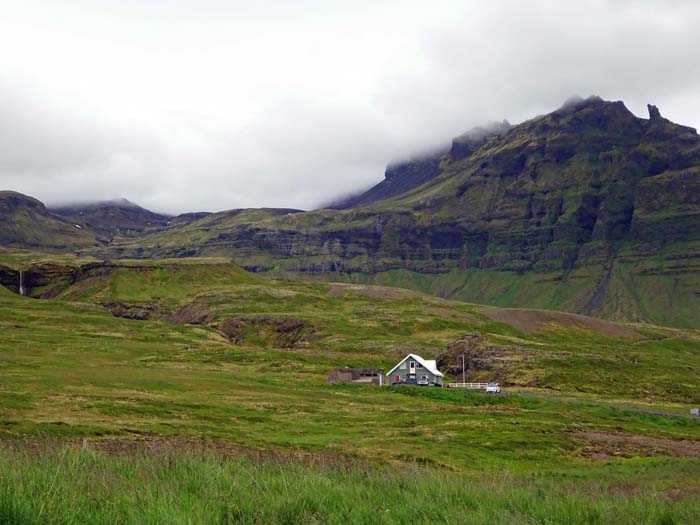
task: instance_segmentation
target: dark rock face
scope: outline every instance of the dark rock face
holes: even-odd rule
[[[368,205],[375,202],[388,199],[405,193],[424,184],[437,176],[440,172],[440,162],[445,152],[439,152],[431,155],[403,162],[392,164],[387,167],[385,174],[385,180],[365,192],[330,205],[329,209],[349,209]]]
[[[264,346],[292,349],[306,346],[308,339],[314,332],[313,327],[307,322],[297,318],[281,316],[240,316],[227,319],[218,327],[229,339],[233,343],[237,345],[243,345],[249,342]]]
[[[18,270],[1,265],[0,266],[0,285],[5,287],[15,293],[19,294],[19,286],[20,274]]]

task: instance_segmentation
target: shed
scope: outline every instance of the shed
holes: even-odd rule
[[[329,383],[346,383],[369,384],[383,386],[384,382],[384,370],[376,368],[352,368],[347,367],[343,368],[337,368],[331,371],[329,375]]]

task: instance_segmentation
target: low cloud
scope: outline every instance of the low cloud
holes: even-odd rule
[[[658,105],[665,117],[700,128],[700,54],[700,6],[693,2],[587,0],[576,2],[537,1],[459,2],[357,2],[353,4],[311,1],[284,8],[283,18],[272,5],[266,8],[203,0],[194,18],[184,1],[117,7],[79,1],[61,18],[35,0],[26,0],[27,7],[8,9],[0,23],[0,45],[17,52],[0,60],[0,188],[21,191],[51,203],[124,197],[159,211],[176,212],[266,206],[313,208],[378,182],[388,162],[441,146],[473,126],[507,118],[512,124],[556,108],[574,94],[624,100],[633,112],[644,115],[646,102]],[[167,14],[156,26],[140,25],[138,21]]]

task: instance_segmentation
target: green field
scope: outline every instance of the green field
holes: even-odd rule
[[[700,421],[687,417],[689,407],[700,404],[698,332],[643,325],[605,325],[553,314],[527,313],[530,325],[524,327],[509,313],[398,289],[353,285],[273,281],[245,272],[221,258],[181,261],[124,262],[109,275],[90,277],[67,287],[51,300],[20,297],[0,287],[0,480],[0,523],[401,523],[410,521],[456,523],[690,523],[699,510],[695,499],[700,488]],[[409,351],[431,359],[464,333],[481,333],[489,343],[513,350],[505,396],[447,390],[327,384],[330,369],[345,366],[391,367]],[[293,345],[284,345],[268,320],[294,317],[304,323]],[[220,328],[230,318],[264,320],[244,326],[233,343]],[[106,304],[151,312],[147,321],[112,316]],[[139,450],[154,442],[159,453],[142,457]],[[216,450],[196,453],[201,439]],[[655,415],[641,410],[677,413],[683,417]],[[199,324],[185,323],[193,311]],[[473,378],[488,380],[483,370]]]
[[[7,473],[0,481],[0,523],[35,525],[136,523],[145,525],[174,524],[348,524],[449,523],[514,525],[537,523],[588,524],[594,523],[643,524],[695,523],[700,506],[692,491],[677,486],[679,482],[694,484],[697,471],[692,464],[661,460],[615,465],[589,472],[544,473],[539,475],[514,476],[506,472],[483,473],[478,476],[417,467],[399,469],[364,465],[351,465],[308,460],[228,458],[199,449],[194,452],[134,452],[112,456],[86,448],[43,451],[41,456],[12,452],[0,455],[0,469]]]

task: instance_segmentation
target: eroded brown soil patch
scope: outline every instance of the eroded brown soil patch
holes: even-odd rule
[[[492,320],[507,324],[525,333],[541,331],[557,326],[564,328],[577,328],[591,331],[606,336],[620,338],[641,338],[640,334],[632,328],[605,320],[577,314],[542,310],[518,309],[484,307],[480,311]]]
[[[163,321],[175,324],[196,324],[201,325],[210,323],[214,320],[215,316],[214,314],[208,306],[201,304],[196,304],[192,303],[184,306],[175,312],[163,318]]]
[[[584,447],[582,453],[584,457],[594,460],[607,460],[620,458],[663,456],[669,457],[700,458],[700,441],[684,439],[672,439],[629,434],[610,433],[599,431],[583,431],[575,433],[575,439],[583,443]]]
[[[225,334],[232,343],[239,345],[249,343],[259,346],[267,345],[278,348],[299,349],[307,346],[309,342],[315,335],[316,330],[308,321],[290,316],[238,316],[227,319],[219,325],[219,329]]]

